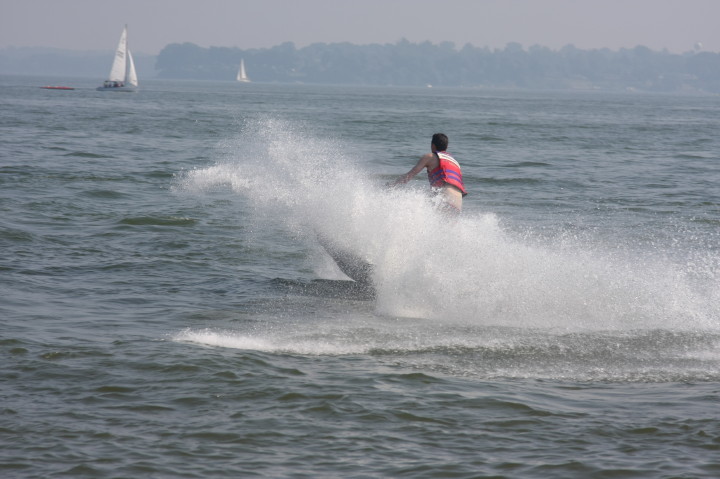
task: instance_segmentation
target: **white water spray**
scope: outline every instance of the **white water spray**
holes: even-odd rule
[[[466,210],[462,219],[451,222],[434,211],[431,200],[421,188],[383,189],[381,180],[371,174],[370,161],[337,141],[313,137],[295,125],[273,119],[246,123],[239,137],[225,146],[226,156],[214,166],[189,172],[181,179],[184,189],[206,190],[226,185],[249,202],[258,226],[282,224],[291,237],[313,244],[319,234],[373,263],[377,314],[393,317],[414,317],[474,325],[573,330],[684,329],[717,329],[720,316],[719,258],[709,252],[701,269],[619,248],[609,251],[587,239],[549,241],[510,233],[494,214]],[[401,171],[410,165],[398,165]]]

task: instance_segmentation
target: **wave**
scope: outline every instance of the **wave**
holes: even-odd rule
[[[119,223],[124,225],[143,226],[192,226],[198,223],[196,219],[184,217],[166,217],[144,216],[139,217],[130,217],[120,220]]]
[[[498,378],[549,379],[564,381],[656,382],[718,381],[720,335],[654,330],[614,332],[592,332],[557,334],[546,331],[511,328],[452,327],[420,321],[395,323],[390,325],[355,318],[351,321],[333,323],[307,320],[293,324],[285,324],[283,328],[256,325],[255,330],[242,332],[216,329],[184,330],[170,337],[174,341],[208,346],[275,354],[287,354],[311,356],[371,356],[379,361],[443,375],[480,377],[486,379]]]
[[[62,156],[69,157],[85,158],[92,159],[107,159],[114,158],[111,156],[103,155],[89,152],[79,151],[75,151],[65,154]]]

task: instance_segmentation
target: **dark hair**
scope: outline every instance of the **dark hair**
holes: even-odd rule
[[[438,151],[443,151],[447,150],[448,145],[449,141],[447,136],[442,133],[435,133],[432,138],[432,143]]]

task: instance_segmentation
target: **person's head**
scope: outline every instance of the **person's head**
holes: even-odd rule
[[[449,141],[447,136],[442,133],[435,133],[432,138],[431,144],[435,147],[436,151],[446,151],[448,146]]]

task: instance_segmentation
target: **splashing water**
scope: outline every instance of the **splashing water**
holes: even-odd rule
[[[437,213],[425,191],[412,187],[389,190],[381,186],[382,181],[363,167],[366,159],[338,141],[313,137],[299,127],[276,119],[247,122],[237,140],[225,144],[226,157],[212,167],[186,172],[179,181],[182,189],[197,192],[225,186],[247,200],[257,226],[282,224],[292,237],[309,245],[320,235],[374,264],[373,279],[376,291],[376,313],[384,316],[426,318],[448,323],[567,330],[624,330],[647,329],[717,330],[720,314],[719,263],[717,254],[707,253],[695,263],[682,265],[660,256],[616,247],[609,249],[593,243],[591,238],[547,239],[510,232],[495,215],[466,211],[460,220],[450,221]]]

